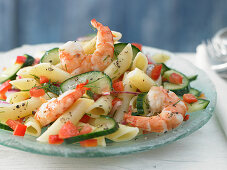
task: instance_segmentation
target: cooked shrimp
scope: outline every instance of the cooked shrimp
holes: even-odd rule
[[[151,132],[164,132],[172,129],[175,128],[181,124],[185,116],[186,110],[187,112],[187,107],[183,101],[174,93],[170,91],[166,90],[161,87],[154,87],[156,86],[152,87],[148,93],[148,98],[150,106],[150,111],[157,114],[156,116],[147,117],[139,116],[133,116],[131,115],[131,111],[124,116],[125,121],[133,126],[135,126],[144,130]],[[158,114],[156,113],[161,112]]]
[[[93,54],[87,55],[84,52],[84,51],[79,42],[70,41],[65,44],[61,47],[60,46],[59,53],[60,61],[64,70],[75,75],[90,71],[96,70],[97,71],[103,71],[112,61],[113,56],[114,52],[114,45],[113,36],[111,31],[108,26],[103,26],[102,24],[98,22],[94,19],[93,20],[92,18],[91,23],[93,27],[97,28],[98,32],[97,31],[96,49]]]
[[[38,110],[35,115],[35,119],[40,122],[41,126],[45,126],[54,121],[64,113],[76,100],[83,96],[83,95],[88,88],[84,87],[85,83],[83,84],[77,85],[77,87],[75,89],[71,90],[68,91],[59,96],[58,98],[54,98],[43,104],[41,106]]]

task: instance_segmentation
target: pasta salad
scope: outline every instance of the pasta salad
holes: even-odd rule
[[[190,86],[190,82],[197,79],[197,75],[187,76],[177,70],[168,67],[165,63],[170,57],[165,54],[156,54],[149,58],[142,52],[142,45],[134,43],[125,43],[119,42],[122,36],[120,32],[112,31],[106,26],[105,26],[93,19],[90,24],[97,30],[97,34],[81,38],[76,41],[69,41],[61,46],[49,50],[39,59],[35,58],[30,55],[26,54],[17,57],[15,62],[12,66],[5,69],[0,75],[0,128],[6,130],[13,131],[13,135],[19,136],[30,135],[35,136],[39,142],[54,144],[71,144],[79,142],[82,147],[87,147],[106,146],[106,139],[116,142],[128,141],[144,133],[164,133],[177,127],[190,118],[190,112],[201,110],[206,108],[209,103],[202,92]]]

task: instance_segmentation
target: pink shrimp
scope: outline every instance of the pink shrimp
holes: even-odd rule
[[[82,97],[85,92],[88,88],[84,87],[85,84],[88,84],[86,83],[82,83],[84,84],[77,85],[76,89],[70,90],[64,93],[57,98],[54,98],[43,104],[41,106],[36,113],[34,117],[35,117],[36,120],[40,122],[41,126],[45,126],[54,121],[64,113],[73,103],[81,97]]]
[[[79,42],[70,41],[63,45],[59,50],[59,55],[61,64],[64,70],[75,75],[90,71],[96,70],[97,71],[103,71],[112,61],[113,56],[114,52],[114,45],[113,36],[111,31],[108,26],[103,26],[102,24],[98,22],[94,19],[92,19],[91,22],[92,26],[98,29],[97,35],[96,48],[96,49],[93,54],[89,55],[86,55],[83,50]]]
[[[130,112],[124,115],[124,118],[125,122],[149,132],[164,132],[170,130],[179,126],[182,122],[185,116],[187,109],[187,107],[183,101],[174,93],[170,91],[166,90],[161,87],[157,87],[153,86],[150,90],[148,94],[148,98],[149,102],[151,108],[150,109],[152,113],[155,113],[158,115],[149,117],[137,116],[132,116]],[[157,114],[158,112],[162,112],[158,114]]]

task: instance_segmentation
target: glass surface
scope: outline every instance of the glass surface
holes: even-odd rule
[[[107,147],[85,148],[80,147],[78,144],[64,145],[52,145],[40,143],[36,141],[35,137],[27,135],[24,137],[13,136],[12,132],[0,130],[0,144],[6,146],[17,149],[29,152],[46,155],[69,157],[103,157],[117,155],[122,155],[142,151],[153,149],[173,142],[182,138],[189,135],[200,128],[205,124],[206,124],[213,114],[216,102],[216,93],[215,88],[213,84],[208,78],[204,72],[199,69],[189,62],[179,57],[174,56],[172,53],[162,50],[146,47],[144,47],[143,50],[145,54],[152,55],[156,53],[166,53],[171,56],[171,60],[167,62],[167,65],[178,70],[187,75],[192,75],[197,74],[199,75],[197,80],[191,83],[191,86],[196,88],[200,90],[205,93],[206,97],[210,100],[210,103],[206,109],[202,111],[195,112],[190,114],[190,118],[187,122],[183,122],[181,126],[173,130],[163,134],[159,134],[153,133],[140,136],[130,141],[117,143],[113,142],[108,142]],[[47,45],[24,46],[20,48],[8,52],[3,56],[1,55],[2,60],[0,65],[1,67],[5,66],[10,63],[9,58],[14,58],[18,55],[26,53],[33,55],[41,50],[47,50],[53,47],[56,47],[60,44],[45,44]]]

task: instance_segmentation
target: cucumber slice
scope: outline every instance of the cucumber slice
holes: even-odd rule
[[[163,88],[170,90],[174,92],[178,95],[184,96],[183,95],[183,94],[188,93],[190,89],[190,86],[188,78],[183,74],[175,70],[169,70],[165,72],[163,76],[165,78],[168,80],[169,80],[169,78],[172,73],[176,73],[182,76],[183,78],[183,80],[182,84],[175,84],[167,82],[164,82],[163,86],[165,87]]]
[[[102,92],[108,92],[112,90],[112,81],[105,73],[98,71],[92,71],[90,72],[89,72],[77,75],[66,80],[60,85],[60,87],[63,93],[64,92],[68,90],[73,89],[78,85],[78,84],[86,82],[87,79],[89,82],[86,86],[92,89],[90,90],[95,93],[102,94]]]
[[[118,44],[114,44],[114,58],[118,58],[117,57],[121,52],[128,44],[129,43],[116,43]],[[139,51],[140,53],[140,51],[136,46],[132,45],[131,44],[132,48],[133,54],[133,58],[132,62],[136,56]]]
[[[10,127],[4,124],[0,123],[0,129],[11,131],[13,131]]]
[[[198,76],[199,75],[191,75],[193,76],[189,76],[187,77],[190,82],[196,80]]]
[[[24,63],[18,64],[16,63],[12,65],[12,66],[8,68],[0,74],[0,83],[2,83],[8,80],[14,80],[16,77],[16,73],[22,68],[27,66],[31,66],[34,62],[34,58],[31,56],[27,54],[23,55],[26,57],[26,61]]]
[[[91,122],[91,124],[96,127],[97,127],[94,132],[89,133],[65,139],[63,143],[70,144],[81,141],[98,137],[103,136],[107,136],[105,135],[111,134],[117,131],[119,127],[118,123],[113,119],[107,116],[102,115],[98,118]]]
[[[149,104],[147,97],[147,93],[140,93],[137,98],[136,104],[137,110],[137,115],[142,115],[144,116],[148,114],[149,112],[150,107]]]
[[[59,63],[60,63],[59,54],[59,48],[54,48],[52,49],[51,49],[45,52],[45,53],[42,57],[40,61],[40,63],[49,63],[55,65]]]
[[[167,71],[171,69],[168,67],[163,63],[160,63],[158,64],[162,64],[161,75],[162,75]]]
[[[188,104],[187,102],[188,109],[188,113],[189,113],[205,109],[208,105],[210,101],[205,99],[198,99],[198,101],[194,103]]]
[[[202,92],[194,88],[190,88],[189,93],[194,95],[195,97],[199,97],[201,93]]]

